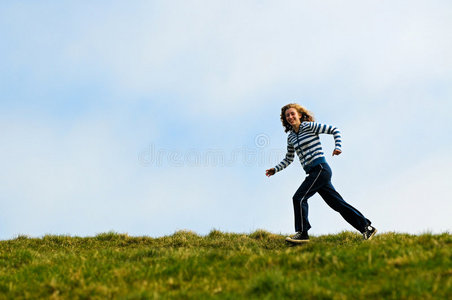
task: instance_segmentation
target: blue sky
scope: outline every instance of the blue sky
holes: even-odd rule
[[[248,232],[261,228],[278,233],[291,233],[293,229],[292,197],[305,175],[298,161],[269,179],[263,173],[285,157],[286,137],[279,119],[280,107],[291,102],[298,102],[314,112],[317,121],[337,126],[343,133],[343,155],[334,158],[329,155],[333,148],[332,136],[321,136],[328,161],[333,168],[333,183],[346,200],[364,213],[380,230],[416,233],[452,231],[450,194],[452,85],[452,4],[448,1],[292,1],[186,1],[89,1],[3,1],[0,5],[0,128],[2,167],[0,173],[0,239],[7,239],[23,234],[34,236],[49,234],[92,235],[110,230],[137,235],[162,236],[184,228],[204,235],[214,228],[226,231]],[[316,194],[310,201],[311,234],[324,234],[353,229]]]

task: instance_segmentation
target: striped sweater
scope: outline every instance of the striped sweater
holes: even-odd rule
[[[319,163],[326,162],[320,141],[319,134],[325,133],[328,134],[333,134],[335,142],[335,149],[341,150],[341,136],[340,132],[336,127],[315,122],[302,122],[297,133],[292,130],[289,133],[287,141],[287,152],[286,156],[279,164],[275,166],[275,171],[278,172],[284,169],[294,160],[294,153],[296,152],[303,167],[306,172],[311,168]]]

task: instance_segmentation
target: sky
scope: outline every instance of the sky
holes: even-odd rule
[[[332,157],[334,142],[332,135],[321,135],[322,144],[333,173],[332,182],[344,199],[362,212],[380,232],[439,233],[452,231],[451,171],[452,133],[452,3],[448,1],[204,1],[24,1],[0,3],[0,213],[0,239],[10,239],[22,235],[40,237],[47,234],[85,236],[111,231],[132,235],[157,237],[171,234],[178,230],[190,230],[202,235],[214,230],[247,233],[260,229],[283,234],[294,232],[292,197],[306,175],[297,159],[285,170],[267,179],[264,172],[284,159],[287,137],[279,120],[281,107],[288,103],[299,103],[313,112],[317,121],[339,127],[343,137],[343,154]],[[318,194],[309,199],[311,235],[330,234],[353,229],[338,213],[329,208]]]

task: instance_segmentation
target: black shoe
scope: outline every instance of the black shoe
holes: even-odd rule
[[[298,244],[309,242],[309,237],[307,232],[297,232],[296,234],[291,237],[286,237],[285,241]]]
[[[366,225],[365,231],[362,233],[363,235],[364,240],[371,240],[374,235],[376,234],[377,230],[377,229],[372,226],[368,225],[367,227]]]

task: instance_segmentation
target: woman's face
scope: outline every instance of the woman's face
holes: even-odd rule
[[[298,111],[294,108],[290,108],[285,111],[285,117],[287,121],[292,127],[300,125],[301,123],[300,121],[301,117]]]

